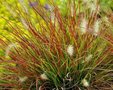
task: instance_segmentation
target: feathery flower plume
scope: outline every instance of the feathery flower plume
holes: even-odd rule
[[[48,80],[48,79],[45,73],[44,73],[40,75],[40,78],[43,80]]]
[[[82,0],[85,5],[87,5],[90,10],[91,13],[96,12],[98,13],[99,12],[99,8],[100,8],[98,4],[97,6],[97,0]]]
[[[87,30],[86,31],[87,27],[87,20],[84,18],[81,23],[80,26],[80,30],[82,34],[85,34]]]
[[[71,7],[71,17],[75,16],[74,15],[74,2],[72,0]]]
[[[73,45],[69,45],[67,48],[67,53],[71,56],[73,56],[74,52],[74,46]]]
[[[84,80],[83,78],[82,83],[84,87],[89,87],[89,84],[87,80],[85,78]]]
[[[89,7],[91,11],[91,14],[93,12],[97,12],[98,14],[100,7],[101,6],[97,5],[97,0],[92,1],[94,2],[90,2]]]
[[[96,3],[91,2],[89,7],[91,11],[92,12],[96,11],[96,7],[98,7],[94,4]]]
[[[25,76],[23,77],[19,77],[19,80],[21,83],[25,82],[28,78],[29,77]]]
[[[94,28],[93,26],[94,30],[94,34],[96,37],[99,33],[99,30],[100,22],[98,19],[94,24]]]

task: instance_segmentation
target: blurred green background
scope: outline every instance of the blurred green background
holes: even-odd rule
[[[16,10],[17,5],[19,4],[21,5],[23,1],[24,1],[24,6],[25,4],[28,8],[29,10],[30,8],[30,7],[28,3],[28,0],[5,0],[0,0],[0,39],[2,38],[5,42],[6,40],[7,39],[12,40],[13,38],[14,37],[10,34],[11,30],[8,25],[9,22],[14,23],[14,25],[17,24],[17,25],[21,25],[20,20],[19,22],[20,18],[21,17],[18,17],[17,13],[14,12],[18,12]],[[56,4],[57,4],[60,9],[62,14],[65,16],[66,12],[67,14],[67,8],[69,7],[66,7],[66,3],[68,0],[40,0],[40,3],[43,5],[50,3],[52,2],[50,1],[52,1]],[[113,10],[113,0],[99,0],[101,9],[101,12],[105,14],[105,12],[108,16],[110,12],[111,14]],[[1,56],[5,55],[4,54],[4,51],[0,48],[0,57]],[[3,45],[2,44],[2,43],[0,43],[0,47]],[[35,18],[35,15],[33,15],[31,16]],[[35,0],[35,1],[39,2],[39,0]],[[74,0],[77,1],[81,1],[79,0]],[[94,0],[90,0],[88,1],[92,1]],[[34,2],[33,0],[31,1]],[[82,1],[84,0],[80,0]]]

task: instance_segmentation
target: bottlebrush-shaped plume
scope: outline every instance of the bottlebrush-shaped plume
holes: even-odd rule
[[[73,45],[69,45],[67,48],[67,53],[71,56],[73,56],[74,52],[74,46]]]
[[[96,37],[99,33],[100,21],[98,19],[94,24],[94,28],[93,26],[94,30],[94,34]]]
[[[83,78],[82,83],[84,87],[89,87],[89,82],[85,79],[84,80]]]
[[[40,75],[40,78],[43,80],[48,80],[48,79],[45,73],[44,73]]]
[[[83,18],[80,25],[80,30],[82,34],[85,34],[87,30],[87,20],[84,18]]]
[[[71,7],[71,17],[75,16],[74,15],[74,2],[72,0]]]

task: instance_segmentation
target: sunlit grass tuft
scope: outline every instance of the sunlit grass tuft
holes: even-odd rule
[[[7,41],[2,40],[2,49],[6,53],[0,59],[0,63],[4,70],[1,75],[0,80],[0,86],[3,88],[8,88],[20,90],[20,89],[25,90],[31,89],[36,90],[40,89],[41,90],[51,90],[53,89],[58,90],[62,89],[63,90],[67,89],[68,90],[74,90],[87,89],[89,90],[93,88],[99,88],[99,86],[103,86],[108,85],[108,83],[112,85],[112,68],[113,49],[112,45],[113,45],[111,33],[112,23],[108,21],[111,25],[110,27],[103,18],[106,14],[104,15],[100,13],[101,9],[97,10],[93,10],[92,7],[90,8],[83,5],[88,2],[79,2],[79,0],[66,1],[65,4],[69,7],[65,13],[62,12],[62,10],[55,2],[51,1],[44,3],[28,0],[25,6],[21,6],[26,2],[21,2],[21,0],[18,1],[20,2],[16,2],[14,6],[12,6],[15,10],[16,16],[11,16],[17,21],[13,22],[3,17],[2,18],[6,20],[9,28],[11,30],[9,34],[13,37],[11,40],[6,37]],[[94,3],[95,8],[101,7],[101,2],[91,2],[92,4]],[[109,87],[111,89],[113,88]],[[7,3],[9,2],[4,2]]]

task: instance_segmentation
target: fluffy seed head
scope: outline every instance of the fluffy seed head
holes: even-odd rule
[[[89,84],[87,80],[85,78],[84,80],[83,78],[82,83],[84,87],[89,87]]]
[[[80,26],[80,30],[82,34],[85,34],[87,30],[86,31],[87,27],[87,20],[84,18],[81,23]]]
[[[67,53],[71,56],[73,56],[74,52],[74,46],[73,45],[69,45],[67,48]]]
[[[72,0],[71,7],[71,15],[73,18],[74,14],[74,2]]]
[[[91,15],[94,11],[95,12],[99,13],[100,6],[96,3],[98,3],[98,0],[82,0],[85,5],[88,6],[89,10],[90,8]]]
[[[90,3],[89,9],[90,7],[91,12],[95,12],[96,10],[96,5],[94,3]]]
[[[94,34],[96,37],[99,33],[99,30],[100,22],[98,19],[94,24]]]
[[[45,73],[44,73],[40,75],[40,78],[44,80],[48,80],[47,75],[46,77]]]

